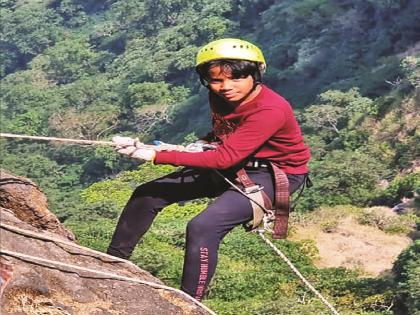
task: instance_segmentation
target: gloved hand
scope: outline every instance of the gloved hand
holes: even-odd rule
[[[204,140],[197,140],[197,141],[190,144],[185,147],[185,151],[192,152],[201,152],[209,150],[213,150],[216,149],[216,146]]]
[[[156,151],[152,149],[144,148],[138,148],[135,146],[126,146],[118,149],[116,150],[121,154],[123,154],[128,156],[132,158],[148,161],[152,161],[155,159],[156,155]]]
[[[156,151],[184,151],[185,149],[185,147],[181,145],[168,144],[163,142],[159,140],[154,140],[153,143],[156,147]]]
[[[114,136],[112,139],[117,148],[117,149],[122,148],[129,146],[133,146],[137,147],[142,144],[141,143],[138,138],[134,138],[118,136]]]
[[[148,161],[152,161],[155,159],[156,153],[154,149],[145,148],[143,144],[136,138],[116,136],[111,139],[116,145],[117,152],[128,156],[137,159]]]

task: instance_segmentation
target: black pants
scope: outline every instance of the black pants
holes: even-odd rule
[[[124,209],[121,215],[107,252],[112,255],[128,259],[139,240],[148,230],[157,214],[165,207],[173,203],[206,197],[218,197],[207,208],[195,217],[187,224],[186,237],[186,248],[181,289],[198,300],[202,299],[205,291],[216,269],[219,244],[225,235],[235,227],[251,220],[253,212],[250,201],[244,196],[231,187],[213,171],[209,170],[186,168],[180,171],[172,173],[153,181],[143,184],[135,190]],[[268,168],[258,168],[254,169],[247,169],[247,173],[254,182],[263,186],[266,193],[273,201],[274,191],[273,176]],[[302,175],[288,175],[290,193],[296,190],[303,182],[306,177]],[[226,171],[224,175],[233,180],[235,175]]]

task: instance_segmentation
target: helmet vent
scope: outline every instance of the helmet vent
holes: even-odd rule
[[[225,59],[244,60],[252,61],[260,63],[265,66],[266,64],[264,57],[261,51],[258,47],[251,43],[246,41],[234,38],[226,38],[213,41],[202,47],[196,57],[196,66],[200,65],[213,60]]]

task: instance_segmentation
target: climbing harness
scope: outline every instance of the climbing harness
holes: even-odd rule
[[[243,226],[248,231],[258,230],[261,225],[270,231],[274,239],[285,239],[287,235],[289,212],[289,184],[287,176],[282,170],[272,163],[266,161],[255,160],[245,163],[247,167],[264,167],[271,168],[274,174],[275,188],[275,195],[274,206],[268,196],[264,191],[262,186],[253,182],[246,172],[245,168],[240,168],[236,173],[236,180],[243,188],[241,189],[235,185],[222,174],[219,171],[215,170],[217,174],[230,184],[234,188],[239,191],[250,200],[253,211],[253,219]],[[268,228],[269,222],[273,222],[273,228]]]
[[[289,267],[301,280],[307,287],[317,297],[327,306],[334,315],[339,315],[338,311],[325,299],[322,295],[299,271],[280,249],[277,248],[263,233],[268,232],[274,236],[276,232],[276,222],[277,224],[277,233],[283,236],[287,231],[288,212],[289,208],[284,205],[284,208],[280,211],[285,211],[287,208],[287,214],[284,212],[276,215],[277,208],[274,210],[267,208],[260,198],[255,198],[255,193],[262,192],[263,187],[256,185],[248,178],[250,182],[245,184],[248,185],[248,189],[242,189],[236,185],[219,171],[217,170],[213,170],[236,190],[250,200],[253,210],[257,208],[264,212],[260,223],[258,223],[259,218],[258,216],[257,221],[252,226],[257,225],[249,230],[259,235]],[[285,187],[289,188],[283,177],[284,171],[282,175],[279,171],[275,176],[275,180],[284,186],[279,194],[276,190],[275,198],[280,200],[280,202],[285,202]],[[305,177],[302,188],[301,189],[296,200],[300,197],[305,186],[310,187],[311,183],[309,178]],[[289,193],[287,189],[287,201],[289,197]],[[271,227],[274,222],[274,228]],[[256,186],[255,190],[251,189]],[[243,176],[242,172],[239,173]],[[253,193],[249,193],[250,190]],[[277,187],[278,184],[274,185]],[[253,220],[255,221],[255,216]]]
[[[270,241],[265,237],[264,233],[268,232],[278,236],[285,238],[287,231],[287,225],[289,214],[289,200],[288,183],[286,174],[272,164],[276,184],[275,201],[275,207],[274,210],[268,197],[264,197],[263,187],[252,182],[252,179],[242,177],[239,182],[244,188],[242,189],[237,185],[226,177],[218,170],[213,171],[221,177],[236,190],[250,200],[253,208],[257,212],[256,217],[260,222],[252,223],[250,231],[258,234],[276,253],[291,269],[302,281],[308,288],[312,292],[325,304],[334,315],[339,315],[338,311],[311,285],[283,253]],[[30,136],[0,133],[0,137],[18,138],[39,140],[56,141],[80,144],[99,145],[110,145],[115,146],[114,142],[104,141],[80,140],[50,137],[46,137]],[[155,284],[152,285],[157,286],[180,293],[195,301],[194,303],[208,310],[212,314],[216,314],[208,309],[202,304],[184,292],[176,289]],[[3,250],[0,250],[5,255],[16,257],[21,256],[21,259],[28,258],[37,259],[26,255]],[[117,259],[115,257],[89,249],[91,251],[108,258]],[[157,150],[157,146],[147,145],[142,144],[146,148]],[[122,280],[133,281],[133,279],[117,275]],[[38,262],[50,263],[49,261],[38,258]],[[304,185],[311,185],[309,180],[305,178]],[[64,242],[68,245],[72,246],[76,245],[69,242]],[[134,279],[134,282],[140,282],[143,280]],[[280,191],[278,191],[277,185],[281,186]],[[1,222],[0,227],[6,227]],[[266,207],[267,199],[270,203]],[[302,193],[303,187],[298,196]],[[242,172],[238,173],[243,176]],[[273,228],[270,227],[274,223]]]

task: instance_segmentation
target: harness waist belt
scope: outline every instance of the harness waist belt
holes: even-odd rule
[[[268,162],[256,159],[257,160],[254,160],[250,161],[245,164],[245,167],[258,168],[264,167],[265,168],[269,167],[269,163]]]

